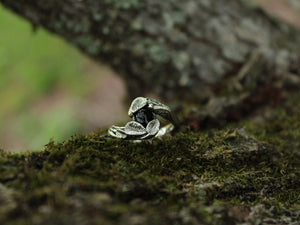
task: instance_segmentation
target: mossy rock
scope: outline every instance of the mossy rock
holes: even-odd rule
[[[299,146],[300,104],[291,96],[289,102],[279,109],[272,109],[273,115],[262,123],[244,122],[219,130],[210,130],[203,132],[194,132],[185,126],[175,135],[138,143],[107,138],[104,130],[88,135],[78,135],[62,143],[49,142],[42,151],[14,154],[0,151],[0,224],[145,224],[299,224],[300,218],[300,159]]]

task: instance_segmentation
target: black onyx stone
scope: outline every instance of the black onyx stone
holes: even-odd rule
[[[144,109],[141,109],[135,113],[133,118],[134,120],[135,121],[141,124],[145,127],[147,126],[147,124],[155,118],[154,114],[151,110],[143,108]]]

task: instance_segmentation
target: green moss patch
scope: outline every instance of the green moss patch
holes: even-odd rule
[[[9,224],[23,224],[27,222],[38,224],[188,224],[235,224],[244,223],[249,224],[254,221],[274,221],[279,224],[285,221],[294,222],[300,219],[299,213],[300,203],[299,132],[298,128],[300,115],[300,105],[292,102],[287,104],[285,109],[275,110],[271,118],[260,123],[244,122],[245,128],[225,128],[221,130],[211,130],[204,132],[193,132],[183,127],[175,136],[138,143],[107,138],[102,131],[87,135],[75,136],[62,143],[49,142],[42,151],[19,154],[12,154],[0,151],[0,201],[1,222]],[[293,105],[293,111],[288,107]]]

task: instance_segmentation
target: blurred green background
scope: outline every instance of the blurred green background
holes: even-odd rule
[[[106,67],[93,62],[83,55],[72,46],[67,44],[61,39],[41,29],[34,32],[28,22],[0,6],[0,148],[11,151],[38,150],[52,138],[56,141],[61,141],[74,134],[91,132],[99,128],[111,125],[123,120],[127,120],[126,109],[121,105],[125,90],[122,80]],[[255,0],[268,10],[284,19],[295,27],[300,28],[300,0]]]
[[[106,67],[96,65],[73,47],[67,44],[60,38],[50,34],[42,29],[33,32],[31,25],[27,22],[4,8],[0,4],[0,148],[13,151],[31,149],[39,149],[52,138],[56,141],[61,141],[76,133],[89,132],[101,126],[106,126],[114,120],[120,120],[118,113],[124,91],[121,81]],[[116,116],[110,116],[103,110],[106,92],[99,88],[106,83],[117,86],[121,92],[112,102],[119,105],[114,108],[108,107],[110,114],[115,112]],[[97,111],[100,111],[99,115],[102,119],[97,118]],[[106,116],[110,117],[107,122]]]

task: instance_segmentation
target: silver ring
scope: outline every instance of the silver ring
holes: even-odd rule
[[[111,137],[130,140],[143,140],[161,136],[169,132],[174,131],[178,128],[179,125],[177,117],[172,113],[171,109],[167,106],[154,99],[142,97],[138,97],[133,100],[129,109],[128,114],[133,120],[129,122],[123,127],[113,125],[108,131],[108,133]],[[160,123],[156,116],[159,116],[166,120],[167,120],[171,123],[161,128],[160,127]]]

